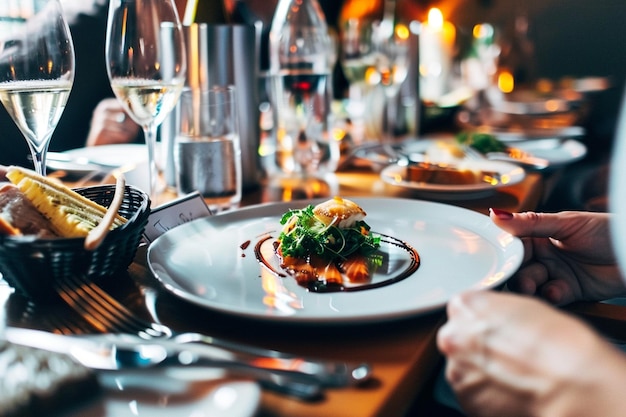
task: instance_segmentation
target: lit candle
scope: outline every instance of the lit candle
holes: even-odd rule
[[[450,22],[445,21],[440,10],[436,8],[429,9],[427,22],[422,23],[420,33],[420,52],[419,56],[420,68],[420,94],[422,99],[427,102],[437,102],[447,91],[452,62],[456,32],[454,25]]]

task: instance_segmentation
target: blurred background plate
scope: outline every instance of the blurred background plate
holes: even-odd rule
[[[440,200],[445,201],[474,199],[487,197],[495,193],[499,188],[516,184],[522,181],[527,174],[524,169],[514,164],[506,162],[484,160],[467,160],[464,164],[464,168],[487,172],[492,172],[503,180],[496,183],[483,182],[470,184],[445,184],[411,181],[406,178],[407,165],[392,164],[381,171],[381,179],[388,184],[412,190],[423,198]]]
[[[550,138],[519,142],[515,143],[515,147],[530,153],[534,156],[548,160],[550,163],[549,168],[555,168],[576,162],[584,158],[587,154],[587,147],[580,141],[573,139],[567,139]]]
[[[147,161],[147,149],[145,145],[139,144],[118,144],[79,148],[57,153],[50,152],[50,156],[46,162],[47,168],[54,170],[61,170],[65,171],[69,174],[83,175],[95,170],[105,170],[130,164],[138,165]]]
[[[565,138],[547,138],[533,140],[519,141],[509,145],[512,147],[517,148],[529,153],[535,157],[547,160],[549,163],[548,169],[554,169],[580,160],[587,155],[587,147],[581,142],[575,139]],[[398,148],[403,154],[411,156],[411,154],[425,154],[429,148],[433,147],[438,142],[447,143],[445,142],[454,143],[455,139],[452,134],[405,140]]]
[[[133,185],[143,190],[149,190],[149,181],[148,176],[149,170],[147,146],[143,144],[115,144],[78,148],[58,153],[50,152],[46,164],[47,168],[56,171],[61,171],[69,178],[82,179],[93,174],[94,179],[99,174],[106,175],[116,168],[120,168],[124,173],[128,184]],[[159,151],[157,146],[157,156]]]

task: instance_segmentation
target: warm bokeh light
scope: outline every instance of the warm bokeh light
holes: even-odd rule
[[[401,40],[406,40],[409,38],[410,34],[409,28],[405,25],[401,24],[397,24],[395,28],[395,33],[397,38]]]
[[[443,15],[441,11],[437,8],[431,8],[428,13],[428,25],[434,29],[443,29],[444,23]]]
[[[513,91],[515,86],[514,76],[508,71],[503,71],[498,75],[497,84],[499,89],[504,93],[509,93]]]
[[[454,47],[456,35],[456,28],[453,23],[449,21],[445,21],[443,24],[443,32],[444,40],[445,44],[450,46],[452,48]]]
[[[549,112],[555,112],[559,110],[560,106],[560,101],[558,100],[547,100],[545,103],[545,109]]]
[[[551,80],[547,79],[544,78],[537,81],[536,86],[537,92],[545,94],[550,93],[553,89],[553,83]]]
[[[376,0],[347,0],[341,10],[341,15],[340,20],[344,22],[351,18],[374,18],[379,13],[380,9],[380,3]]]
[[[473,27],[473,28],[472,32],[475,39],[487,39],[493,37],[494,33],[494,29],[492,25],[488,24],[478,24]]]

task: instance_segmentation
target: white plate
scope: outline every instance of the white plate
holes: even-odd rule
[[[107,145],[79,148],[66,151],[60,153],[75,160],[74,162],[70,161],[60,161],[48,159],[46,165],[49,169],[62,170],[77,174],[86,174],[98,168],[97,164],[120,167],[129,164],[138,164],[148,160],[147,146],[140,144],[117,144],[115,145]],[[85,163],[81,163],[79,158],[84,158],[84,160],[93,162],[93,164]]]
[[[211,379],[212,373],[222,372],[204,369],[186,370],[186,375],[181,377],[166,375],[162,372],[124,373],[101,374],[100,379],[105,394],[78,407],[66,417],[226,417],[251,417],[255,415],[260,401],[261,390],[257,383],[249,381],[240,381],[219,379],[219,374],[216,379]]]
[[[587,153],[587,147],[582,143],[574,139],[567,139],[550,138],[544,139],[521,141],[508,145],[527,152],[539,158],[546,159],[549,163],[549,168],[554,168],[575,162],[585,157]],[[400,145],[400,149],[407,154],[415,153],[420,154],[424,153],[437,142],[444,142],[448,141],[452,143],[456,140],[453,136],[447,135],[445,136],[407,140]]]
[[[582,143],[574,139],[561,139],[554,138],[550,139],[542,139],[517,142],[511,146],[519,148],[537,157],[548,160],[550,164],[549,168],[557,168],[580,160],[586,156],[587,152],[587,147]]]
[[[510,186],[519,183],[525,178],[526,174],[525,170],[517,165],[506,162],[494,161],[489,161],[467,160],[463,162],[464,168],[497,173],[501,179],[499,182],[495,183],[484,182],[472,184],[439,184],[423,182],[410,181],[406,179],[406,165],[400,165],[396,164],[388,166],[381,171],[381,179],[385,182],[392,185],[410,189],[424,198],[450,201],[451,200],[476,199],[486,197],[492,195],[500,188],[504,186]]]
[[[142,144],[117,144],[113,145],[107,145],[79,148],[63,152],[61,153],[73,159],[78,162],[70,162],[51,160],[47,160],[46,167],[56,170],[61,170],[73,175],[86,175],[92,172],[103,170],[98,164],[102,164],[111,167],[119,167],[125,174],[127,184],[134,185],[144,190],[149,190],[149,175],[148,152],[146,145]],[[80,163],[81,158],[92,163]]]
[[[281,227],[279,220],[288,209],[305,207],[310,201],[289,202],[255,206],[187,223],[167,232],[149,246],[148,263],[155,276],[172,293],[186,300],[209,309],[244,317],[274,321],[298,323],[349,323],[391,320],[430,312],[443,307],[452,295],[471,288],[491,288],[503,283],[520,265],[524,250],[520,241],[496,227],[487,216],[454,206],[416,200],[373,198],[354,198],[367,213],[366,220],[374,232],[399,239],[414,248],[420,257],[420,267],[406,278],[386,286],[359,291],[335,292],[309,292],[289,276],[280,277],[272,273],[257,260],[254,247],[268,235],[276,238]]]

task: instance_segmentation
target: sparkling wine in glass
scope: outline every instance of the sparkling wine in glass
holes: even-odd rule
[[[13,15],[0,21],[0,100],[26,139],[30,149],[35,169],[40,175],[45,175],[45,163],[47,150],[54,130],[63,112],[73,84],[75,66],[74,49],[68,25],[64,18],[59,0],[50,0],[35,2],[31,0],[14,0]]]
[[[184,84],[186,73],[186,60],[182,28],[173,0],[110,0],[106,41],[106,54],[107,70],[113,91],[131,118],[142,127],[147,145],[150,168],[150,194],[153,199],[157,197],[159,190],[158,184],[159,172],[156,153],[157,128],[176,105]]]

